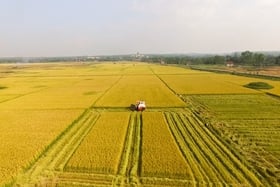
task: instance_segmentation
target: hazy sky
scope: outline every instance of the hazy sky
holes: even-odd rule
[[[0,0],[0,57],[23,56],[57,56],[126,54],[139,52],[144,53],[189,53],[194,52],[205,53],[228,52],[248,50],[280,50],[280,0]]]

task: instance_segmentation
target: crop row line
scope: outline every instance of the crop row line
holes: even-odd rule
[[[69,137],[71,137],[71,139],[68,139],[67,144],[61,149],[60,154],[55,158],[60,158],[59,161],[55,161],[52,163],[56,163],[55,168],[57,170],[58,170],[62,171],[67,164],[67,163],[75,152],[84,139],[91,130],[97,120],[99,119],[100,115],[100,114],[95,113],[94,115],[92,111],[90,111],[90,116],[84,123],[83,122],[81,127],[78,127],[77,131],[72,131],[71,136],[69,133]]]
[[[65,172],[56,172],[57,177],[50,180],[47,180],[41,183],[42,185],[47,186],[57,186],[61,187],[65,186],[69,187],[80,186],[96,186],[100,187],[119,186],[152,186],[150,187],[157,186],[192,186],[190,187],[197,186],[234,186],[237,184],[232,184],[228,183],[226,184],[222,184],[219,182],[206,183],[205,181],[196,181],[187,179],[183,179],[163,177],[140,177],[139,180],[142,184],[127,183],[117,185],[115,182],[119,179],[120,175],[100,174],[95,173]],[[242,186],[241,184],[237,186]],[[242,185],[245,186],[247,185]]]
[[[93,126],[99,117],[100,114],[94,113],[90,110],[86,110],[82,117],[67,129],[55,142],[51,144],[42,156],[36,161],[32,167],[31,167],[21,175],[19,175],[16,181],[16,184],[21,185],[26,184],[37,183],[39,178],[45,178],[45,174],[47,177],[54,176],[53,171],[58,170],[62,171],[65,165],[71,156],[82,141],[85,136],[86,136]]]
[[[103,97],[107,94],[106,93],[110,92],[108,91],[110,90],[116,85],[118,84],[123,77],[124,76],[119,76],[119,77],[114,83],[113,82],[111,86],[102,93],[100,97],[95,100],[92,104],[90,108],[93,108],[98,101]]]
[[[239,159],[235,157],[227,147],[212,134],[198,119],[193,116],[186,115],[181,113],[165,113],[165,115],[171,131],[179,147],[187,161],[192,166],[194,161],[194,163],[200,163],[200,170],[196,169],[196,171],[194,171],[194,175],[201,174],[205,177],[205,173],[211,180],[210,182],[208,178],[203,178],[203,181],[207,181],[209,183],[216,183],[220,180],[221,185],[229,184],[250,185],[257,186],[262,184],[257,177],[243,164],[241,163]],[[193,156],[193,160],[189,159],[190,151]]]
[[[141,115],[143,114],[139,113],[133,112],[130,117],[129,125],[126,136],[125,143],[122,154],[118,169],[118,176],[115,181],[115,185],[121,185],[133,183],[135,184],[139,184],[140,167],[141,151],[141,128],[142,124]]]
[[[191,172],[190,171],[193,181],[195,182],[199,181],[203,181],[205,178],[204,179],[205,174],[200,166],[196,164],[196,156],[193,154],[194,153],[189,151],[189,145],[184,139],[181,132],[180,131],[174,123],[174,121],[170,113],[166,111],[165,116],[168,126],[177,144],[187,163],[189,164]]]
[[[250,184],[254,186],[263,185],[274,185],[264,177],[265,175],[260,172],[259,171],[257,167],[257,169],[253,167],[245,159],[243,155],[237,149],[233,148],[233,147],[228,139],[223,139],[224,135],[222,133],[219,129],[215,128],[215,126],[207,123],[208,120],[204,118],[206,117],[202,117],[199,111],[202,109],[202,113],[208,112],[208,109],[203,107],[199,109],[196,106],[191,109],[192,110],[192,114],[189,118],[190,121],[194,121],[191,123],[197,123],[200,128],[211,138],[214,143],[220,150],[224,150],[224,154],[225,154],[230,158],[232,159],[232,164],[233,162],[234,167],[236,167],[250,183]],[[253,121],[252,119],[248,119],[249,121]],[[193,102],[197,103],[197,100]],[[231,128],[233,127],[229,127],[227,128]],[[201,102],[199,105],[200,106]]]
[[[25,96],[40,92],[43,90],[47,89],[49,87],[45,87],[43,88],[42,88],[38,90],[33,91],[26,93],[17,95],[11,98],[10,98],[0,101],[0,103],[2,103],[17,99]]]
[[[187,131],[182,123],[178,121],[177,116],[176,117],[174,113],[167,113],[167,119],[171,130],[174,135],[175,133],[175,140],[177,137],[177,142],[180,142],[179,146],[181,150],[185,150],[184,151],[183,155],[185,156],[186,160],[191,166],[191,168],[196,168],[193,173],[194,176],[199,176],[201,177],[194,179],[197,181],[205,181],[209,184],[215,182],[213,183],[220,181],[225,182],[220,179],[215,175],[218,173],[208,162],[206,156],[202,151],[197,145],[197,143],[194,139],[192,134],[191,134]],[[189,155],[191,155],[191,159],[190,157]],[[199,163],[201,164],[196,164]]]
[[[205,150],[205,154],[207,154],[207,158],[209,162],[213,165],[220,174],[223,179],[228,183],[236,183],[234,182],[240,183],[244,183],[248,185],[247,181],[240,172],[233,164],[231,158],[230,160],[230,155],[226,155],[224,151],[219,148],[209,137],[205,132],[203,132],[204,129],[197,123],[190,118],[184,118],[181,113],[180,118],[183,122],[187,123],[189,128],[188,129],[191,133],[196,134],[196,140],[198,144],[202,150]],[[220,142],[215,142],[218,143]]]
[[[197,129],[200,129],[201,134],[202,133],[207,134],[207,136],[205,136],[208,140],[207,142],[211,143],[211,145],[213,152],[217,155],[222,157],[219,157],[220,160],[226,162],[224,163],[226,167],[229,166],[232,173],[235,176],[239,179],[241,179],[245,181],[248,181],[250,185],[257,186],[263,185],[258,178],[251,169],[250,167],[250,170],[244,161],[237,155],[235,151],[231,149],[217,136],[210,130],[208,130],[212,128],[206,128],[205,126],[199,119],[196,115],[193,115],[187,119],[190,120],[191,124],[196,124]],[[226,158],[228,159],[223,159]]]

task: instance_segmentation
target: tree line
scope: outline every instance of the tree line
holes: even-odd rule
[[[119,55],[103,56],[99,56],[95,58],[90,58],[87,56],[80,56],[58,57],[40,57],[22,58],[18,57],[10,58],[0,58],[0,63],[4,63],[27,62],[31,63],[34,62],[65,62],[69,61],[78,62],[104,61],[140,61],[154,63],[174,64],[191,65],[199,64],[216,65],[224,65],[229,62],[231,62],[237,65],[253,66],[258,67],[271,66],[280,65],[280,53],[263,53],[247,51],[236,53],[225,55],[197,55],[199,54],[183,55],[172,54],[168,55],[164,54],[160,55],[156,55],[152,54],[148,55]]]
[[[235,64],[236,65],[244,65],[260,67],[267,66],[280,65],[280,55],[274,55],[255,52],[247,51],[243,51],[245,52],[230,54],[232,55],[209,55],[193,56],[181,55],[175,56],[177,55],[171,56],[150,56],[149,58],[145,58],[141,59],[141,61],[150,62],[162,63],[171,64],[182,64],[186,65],[201,64],[206,64],[210,65],[213,64],[222,65],[230,62]]]

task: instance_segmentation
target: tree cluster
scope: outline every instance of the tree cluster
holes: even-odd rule
[[[259,67],[267,66],[272,65],[280,65],[280,55],[278,56],[268,54],[249,52],[251,51],[245,51],[240,54],[241,55],[236,54],[231,56],[227,56],[227,59],[232,61],[237,64],[243,65],[247,65]]]
[[[158,63],[163,62],[167,64],[185,64],[183,65],[192,64],[202,64],[213,65],[218,64],[222,65],[225,64],[230,61],[237,65],[245,65],[259,67],[267,66],[272,65],[280,65],[280,55],[276,55],[260,53],[247,51],[243,51],[245,52],[231,54],[229,55],[172,55],[164,55],[150,56],[149,58],[145,58],[141,59],[141,61]]]

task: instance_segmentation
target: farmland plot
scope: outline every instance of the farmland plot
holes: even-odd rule
[[[109,112],[107,113],[103,113],[95,125],[72,157],[67,164],[66,169],[67,171],[90,172],[103,173],[107,173],[116,174],[118,167],[118,162],[120,159],[120,155],[121,153],[129,118],[129,113],[125,112]]]
[[[221,75],[221,77],[217,77],[214,73],[209,73],[205,74],[199,74],[177,75],[160,75],[160,76],[176,93],[183,94],[238,94],[242,93],[244,94],[257,93],[257,91],[251,89],[245,88],[241,85],[239,85],[229,82],[225,81]]]
[[[185,157],[186,160],[189,164],[195,178],[195,183],[202,184],[212,184],[215,186],[222,186],[228,184],[235,186],[258,186],[262,184],[257,177],[230,151],[219,139],[206,128],[204,126],[198,119],[193,116],[192,117],[188,114],[176,113],[166,113],[166,117],[170,128],[173,134],[180,149]],[[198,165],[193,163],[201,163]]]
[[[131,113],[128,124],[128,119],[129,113],[125,112],[106,112],[100,115],[101,117],[77,150],[67,164],[64,171],[57,174],[55,185],[62,186],[88,185],[117,186],[124,186],[134,184],[140,184],[139,178],[139,174],[141,134],[141,114]],[[91,148],[96,147],[95,145],[98,140],[103,143],[99,146],[103,146],[106,142],[114,140],[117,145],[111,143],[104,147],[107,149],[97,149],[93,152]],[[101,138],[93,138],[92,133],[99,134],[96,128],[103,129],[104,126],[105,128]],[[104,120],[108,121],[108,116],[114,116],[114,121],[112,117],[110,128],[108,130],[109,125],[105,124]],[[105,167],[102,169],[91,166],[98,166]],[[106,132],[111,129],[111,134]],[[99,161],[94,157],[99,157]],[[121,132],[117,130],[121,128]],[[51,179],[48,183],[52,183]],[[127,133],[124,133],[125,129]],[[107,135],[113,135],[113,137]],[[93,158],[90,160],[87,158]],[[100,160],[104,160],[101,163]]]
[[[213,117],[217,126],[222,133],[222,136],[229,139],[235,146],[245,157],[264,178],[269,181],[270,185],[274,185],[279,183],[280,161],[279,159],[280,155],[280,141],[279,137],[280,129],[280,104],[279,100],[263,94],[257,94],[253,95],[223,95],[193,96],[193,98],[208,108],[209,111],[213,113]]]
[[[136,76],[123,76],[118,83],[109,90],[101,99],[97,101],[96,106],[101,107],[129,107],[130,104],[134,104],[138,100],[144,100],[148,103],[150,107],[182,107],[186,104],[183,102],[162,83],[160,79],[159,79],[154,75],[148,75],[140,76],[134,75]]]
[[[226,82],[228,82],[237,85],[243,86],[250,83],[251,82],[265,82],[273,86],[275,88],[267,90],[262,90],[260,91],[266,92],[280,96],[280,81],[269,80],[265,80],[260,78],[254,78],[238,76],[230,75],[226,75],[214,74],[214,76],[218,79],[222,79]]]
[[[8,99],[0,105],[0,110],[1,108],[8,109],[15,109],[19,108],[24,109],[74,109],[84,109],[90,107],[94,102],[97,99],[103,94],[103,92],[116,82],[118,80],[118,76],[91,76],[93,77],[88,77],[78,78],[80,77],[54,78],[55,79],[48,78],[35,80],[32,84],[40,84],[45,86],[39,87],[31,93],[19,95],[21,96],[16,98],[16,94],[13,99]],[[6,90],[12,90],[19,85],[16,85]],[[27,88],[30,86],[28,84],[24,83]],[[13,93],[17,93],[16,89]],[[26,88],[20,88],[23,90]]]
[[[143,114],[143,131],[142,154],[142,162],[141,177],[151,177],[155,176],[161,178],[180,178],[192,180],[192,176],[191,171],[189,167],[183,158],[173,139],[164,120],[162,113],[158,112],[148,112]]]
[[[12,185],[51,186],[167,186],[274,186],[279,185],[279,115],[279,100],[274,97],[269,97],[260,91],[244,88],[242,83],[253,80],[234,76],[217,74],[174,67],[154,65],[136,62],[110,62],[98,64],[91,63],[59,64],[44,64],[26,65],[13,71],[7,67],[1,73],[1,86],[5,87],[0,90],[0,149],[0,183],[13,176]],[[145,100],[148,107],[144,112],[131,111],[128,107],[140,99]],[[13,170],[12,167],[20,168],[25,165],[29,166],[15,176],[19,169]],[[10,153],[8,147],[16,147]]]
[[[1,78],[0,100],[0,138],[1,142],[0,147],[0,185],[4,182],[14,177],[16,173],[30,165],[53,140],[61,133],[82,113],[84,109],[92,105],[97,98],[107,89],[118,80],[118,76],[74,76],[73,71],[77,74],[82,74],[88,71],[89,67],[77,67],[82,71],[77,71],[75,64],[34,64],[30,65],[24,65],[14,69],[11,65],[3,70],[1,65],[0,71],[4,72]]]
[[[74,119],[82,113],[82,110],[13,110],[1,110],[0,121],[0,165],[0,183],[11,178],[24,167],[28,166],[30,162],[33,162],[36,157],[40,154],[42,150],[56,138],[58,134],[62,132]]]
[[[150,68],[151,65],[149,65],[141,63],[131,63],[131,62],[126,64],[126,68],[121,72],[123,75],[152,75],[153,73],[151,69]]]

